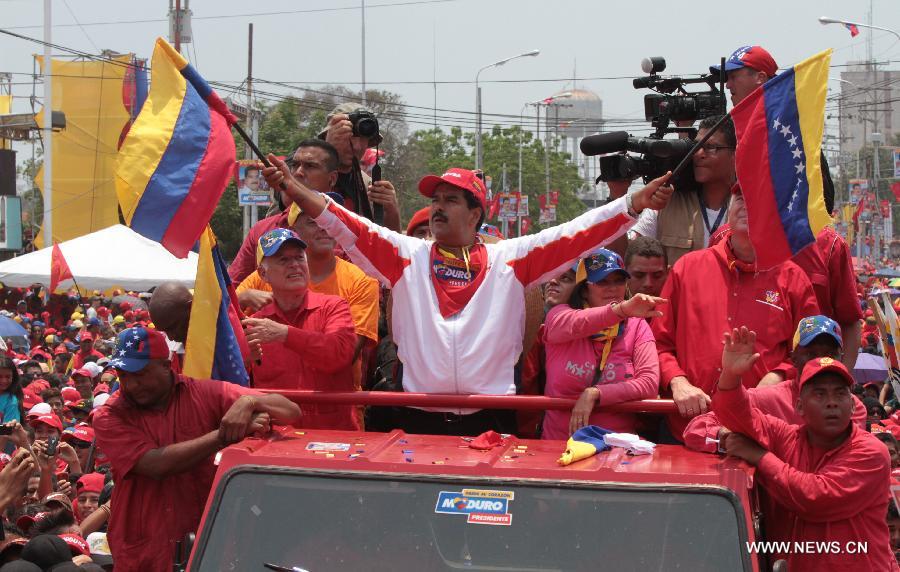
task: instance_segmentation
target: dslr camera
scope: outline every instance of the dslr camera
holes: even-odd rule
[[[596,181],[610,181],[642,177],[645,183],[673,169],[692,149],[697,130],[692,127],[669,127],[672,121],[693,121],[724,114],[726,110],[724,91],[724,76],[702,75],[696,78],[686,78],[657,75],[667,67],[663,57],[652,57],[643,59],[641,66],[647,76],[633,80],[634,89],[649,89],[656,92],[644,96],[645,118],[656,131],[648,137],[635,137],[623,131],[593,135],[582,139],[580,147],[583,154],[590,156],[612,153],[616,154],[600,157],[600,175]],[[676,186],[693,184],[693,172],[688,168],[674,182]],[[684,87],[691,84],[706,84],[710,89],[697,92],[688,92]],[[686,133],[689,138],[664,138],[667,134]]]
[[[379,125],[376,116],[371,112],[365,109],[361,108],[347,114],[352,125],[352,132],[353,136],[363,137],[371,139],[379,134]]]

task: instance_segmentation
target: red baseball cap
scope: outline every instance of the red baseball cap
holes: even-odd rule
[[[93,342],[94,338],[93,334],[87,331],[83,331],[85,332],[82,332],[80,338],[80,342],[90,341]]]
[[[474,171],[458,168],[450,168],[444,174],[439,177],[435,175],[427,175],[420,180],[418,187],[421,194],[431,199],[438,185],[446,183],[471,193],[480,203],[486,216],[487,212],[486,190],[484,182],[478,177]]]
[[[821,357],[810,360],[804,367],[800,379],[800,388],[817,375],[826,372],[836,373],[846,382],[848,386],[852,386],[855,382],[851,374],[844,364],[830,357]]]
[[[19,517],[16,521],[16,526],[27,535],[32,525],[38,520],[40,520],[50,515],[50,513],[45,511],[46,512],[39,512],[33,515],[26,514]]]
[[[770,78],[776,76],[778,67],[774,59],[769,52],[760,46],[742,46],[734,51],[726,61],[725,66],[726,72],[746,67],[762,72],[766,73]],[[715,75],[719,75],[720,65],[717,64],[709,67],[711,73]]]
[[[69,401],[76,401],[81,399],[80,393],[73,387],[63,387],[60,391],[62,397],[64,402]]]
[[[38,416],[28,419],[28,423],[33,427],[39,424],[44,424],[56,429],[61,432],[63,431],[63,425],[59,418],[54,414],[47,414]]]
[[[110,312],[108,308],[104,306],[99,306],[96,310],[98,316],[102,317],[106,317],[108,316]]]
[[[406,231],[407,235],[412,235],[416,228],[422,225],[429,223],[430,215],[430,207],[425,207],[414,213],[409,222]]]
[[[96,472],[82,475],[78,480],[76,484],[76,493],[79,494],[85,492],[101,493],[105,484],[105,474]]]
[[[72,556],[86,555],[90,556],[90,548],[85,539],[78,535],[69,533],[61,534],[59,536],[67,545],[72,552]]]
[[[65,429],[61,436],[61,440],[68,442],[75,440],[87,443],[91,443],[94,441],[95,435],[94,429],[89,425],[85,424],[79,424],[75,426]]]
[[[74,371],[70,374],[70,377],[74,377],[76,375],[85,376],[83,377],[93,378],[93,373],[89,370],[85,368],[81,368]]]

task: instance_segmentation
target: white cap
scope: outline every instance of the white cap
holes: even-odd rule
[[[100,393],[93,397],[93,409],[97,409],[106,403],[111,396],[107,393]]]
[[[97,363],[91,362],[86,362],[81,368],[91,372],[91,377],[94,378],[101,374],[103,370],[102,366],[98,365]]]
[[[86,540],[90,548],[90,554],[112,555],[107,540],[107,534],[102,532],[93,532],[87,536]]]
[[[51,405],[45,402],[41,402],[34,405],[28,412],[27,416],[36,416],[47,415],[52,414],[52,410]]]

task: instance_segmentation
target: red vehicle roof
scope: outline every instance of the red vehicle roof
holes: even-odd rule
[[[268,440],[248,439],[223,451],[217,479],[229,468],[236,465],[253,465],[310,468],[345,471],[493,476],[512,479],[528,478],[604,482],[711,485],[726,487],[740,494],[752,486],[753,469],[743,463],[689,450],[681,446],[659,445],[652,455],[630,456],[622,448],[615,448],[567,466],[559,466],[556,461],[565,449],[565,443],[560,441],[530,440],[506,437],[500,446],[484,451],[470,448],[467,440],[461,437],[407,434],[399,430],[388,433],[377,433],[295,429],[279,428]],[[330,451],[313,449],[330,447],[323,443],[341,444]]]

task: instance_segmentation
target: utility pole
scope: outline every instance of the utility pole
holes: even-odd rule
[[[362,91],[362,103],[364,107],[367,103],[366,88],[366,33],[365,14],[366,10],[365,5],[365,0],[361,0],[361,50],[362,52],[361,57]]]
[[[43,247],[53,246],[52,217],[52,128],[52,52],[51,48],[52,38],[52,0],[44,0],[44,51],[43,86],[44,90],[43,115],[43,175],[44,180],[43,191]]]
[[[252,88],[252,57],[253,35],[253,25],[251,22],[248,26],[248,71],[246,84],[247,88],[246,120],[247,130],[251,135],[251,139],[255,141],[256,137],[253,129]],[[245,238],[254,222],[256,208],[246,205],[242,208],[243,214],[243,235]],[[253,159],[252,151],[249,145],[245,143],[245,159]],[[237,191],[240,197],[240,189]]]
[[[175,41],[174,46],[176,51],[180,53],[181,47],[181,0],[175,0]]]

